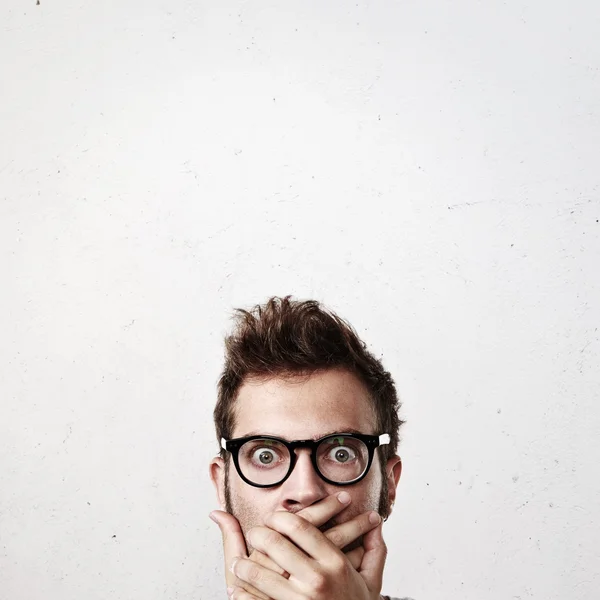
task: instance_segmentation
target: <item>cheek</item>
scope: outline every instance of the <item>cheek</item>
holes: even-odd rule
[[[232,512],[240,522],[244,530],[253,526],[262,524],[267,514],[277,509],[275,501],[271,494],[264,490],[250,486],[246,484],[238,478],[230,483]]]
[[[373,465],[367,476],[364,480],[360,482],[358,487],[355,492],[351,494],[353,498],[352,504],[360,506],[362,512],[368,510],[374,510],[378,509],[382,486],[382,479],[379,465]]]

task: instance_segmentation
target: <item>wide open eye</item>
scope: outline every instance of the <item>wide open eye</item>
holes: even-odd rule
[[[238,461],[237,465],[241,475],[254,484],[266,486],[273,485],[285,478],[290,466],[290,456],[287,446],[279,440],[267,438],[257,438],[248,441],[241,446],[238,453]]]
[[[275,449],[266,447],[257,447],[252,453],[250,460],[253,464],[258,466],[267,467],[271,465],[277,464],[281,458]]]
[[[344,464],[356,459],[357,455],[354,449],[350,447],[346,446],[339,446],[329,449],[326,455],[326,459],[334,462],[338,464]]]
[[[319,470],[324,477],[334,482],[350,482],[362,475],[368,467],[369,455],[368,449],[364,442],[350,435],[336,435],[325,439],[320,443],[317,454],[317,463]]]
[[[268,469],[281,468],[285,465],[289,464],[289,453],[285,445],[276,440],[266,439],[255,439],[244,444],[241,448],[239,454],[239,460],[241,468],[250,475],[253,470],[263,470]]]

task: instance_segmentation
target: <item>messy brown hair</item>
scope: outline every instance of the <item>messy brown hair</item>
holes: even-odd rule
[[[251,310],[237,309],[235,313],[235,328],[225,339],[225,363],[218,385],[218,397],[213,417],[218,441],[231,438],[235,424],[234,404],[242,383],[251,378],[269,378],[279,376],[309,375],[317,371],[339,368],[346,369],[361,380],[369,392],[376,417],[377,434],[386,433],[390,435],[390,443],[381,447],[382,468],[388,459],[396,453],[399,441],[399,429],[403,422],[398,415],[400,404],[393,379],[378,360],[366,347],[350,324],[314,300],[298,301],[289,297],[271,297],[265,304],[254,306]]]

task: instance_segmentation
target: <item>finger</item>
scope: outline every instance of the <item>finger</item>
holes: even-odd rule
[[[333,553],[339,558],[344,556],[342,552],[318,529],[299,515],[286,512],[277,511],[267,516],[265,520],[265,524],[268,528],[276,531],[282,534],[290,540],[296,546],[310,557],[324,564],[329,563]],[[293,565],[281,564],[278,559],[274,559],[292,575],[297,575]],[[269,550],[270,557],[273,553]]]
[[[238,520],[232,515],[223,511],[213,511],[210,515],[211,519],[217,523],[221,531],[223,541],[226,585],[230,587],[238,586],[245,588],[247,592],[255,595],[261,600],[269,600],[268,596],[244,582],[238,580],[232,572],[231,567],[236,557],[247,557],[247,552],[245,540]]]
[[[249,558],[249,559],[279,574],[283,577],[287,579],[289,578],[289,573],[283,569],[261,551],[254,549]],[[243,588],[247,592],[261,600],[271,600],[268,596],[248,583],[235,578],[238,585]]]
[[[336,515],[346,508],[350,504],[351,498],[348,492],[345,491],[329,496],[318,502],[301,510],[297,514],[311,523],[317,528],[325,524]]]
[[[257,589],[249,583],[239,579],[240,578],[235,577],[236,587],[250,595],[252,598],[256,598],[258,600],[272,600],[269,596]]]
[[[382,586],[383,573],[387,554],[387,548],[382,535],[382,523],[380,525],[366,534],[363,541],[363,545],[365,552],[359,571],[370,591],[379,593]]]
[[[285,578],[289,578],[289,573],[286,571],[265,554],[259,550],[255,549],[251,554],[249,558],[255,562],[278,573]]]
[[[381,523],[381,517],[375,510],[362,514],[342,524],[332,527],[323,534],[337,547],[342,549],[376,527]]]
[[[247,550],[245,540],[238,520],[232,515],[223,511],[215,510],[210,513],[210,518],[217,523],[221,532],[223,541],[223,545],[226,562],[229,566],[234,557],[247,557]]]
[[[364,548],[361,546],[347,553],[346,552],[346,557],[352,565],[355,570],[359,571],[365,552]]]
[[[248,539],[252,546],[268,556],[273,561],[288,573],[301,580],[311,579],[314,574],[314,561],[308,556],[285,536],[281,533],[268,527],[255,527],[248,532]],[[297,521],[304,527],[309,527],[315,530],[319,535],[323,535],[309,523],[300,517],[296,517]]]
[[[259,597],[252,594],[244,590],[243,588],[236,587],[232,589],[230,596],[228,597],[232,600],[258,600]]]
[[[249,583],[242,580],[237,577],[231,571],[232,580],[236,588],[242,589],[253,597],[255,597],[259,600],[273,600],[267,595],[259,590]]]
[[[294,589],[290,582],[278,574],[248,559],[241,558],[234,562],[233,569],[234,573],[238,579],[251,584],[253,586],[275,600],[300,600],[300,596]]]

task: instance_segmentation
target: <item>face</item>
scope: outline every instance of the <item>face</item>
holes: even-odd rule
[[[304,439],[318,439],[328,434],[355,431],[372,435],[386,432],[376,431],[375,416],[367,390],[357,377],[344,370],[329,370],[315,373],[307,377],[281,378],[248,381],[240,388],[235,408],[235,427],[232,438],[244,437],[257,434],[274,436],[290,441]],[[352,503],[321,529],[327,529],[337,523],[342,523],[367,510],[376,510],[386,516],[393,501],[400,473],[400,461],[398,457],[391,458],[382,470],[380,450],[376,450],[372,465],[366,477],[355,484],[341,487],[323,481],[313,468],[308,448],[297,449],[297,460],[294,470],[286,481],[274,488],[256,488],[247,484],[239,477],[230,456],[226,456],[227,464],[220,458],[213,459],[211,466],[211,477],[215,485],[221,506],[237,518],[244,534],[254,526],[262,525],[267,514],[279,510],[297,512],[332,494],[345,490],[352,496]]]

